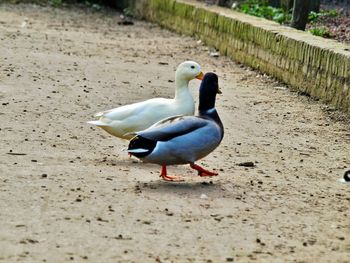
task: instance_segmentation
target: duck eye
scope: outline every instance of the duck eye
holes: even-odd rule
[[[196,67],[193,65],[190,67],[193,69]]]

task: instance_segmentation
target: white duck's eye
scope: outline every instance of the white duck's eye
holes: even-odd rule
[[[190,67],[193,69],[196,67],[193,65]]]

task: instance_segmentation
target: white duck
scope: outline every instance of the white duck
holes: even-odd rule
[[[194,101],[188,87],[189,81],[195,78],[200,79],[204,78],[198,63],[191,61],[185,61],[178,66],[175,75],[175,83],[176,87],[174,99],[156,98],[150,99],[145,101],[123,106],[95,114],[95,117],[99,117],[99,120],[95,121],[89,121],[88,123],[95,125],[103,129],[112,135],[124,139],[130,139],[133,137],[132,133],[146,129],[162,119],[177,115],[193,115],[195,108]]]
[[[194,162],[204,157],[214,150],[220,143],[224,134],[223,126],[215,107],[216,94],[221,93],[218,87],[218,79],[216,73],[206,73],[200,87],[199,116],[176,116],[168,118],[157,123],[151,127],[143,131],[137,132],[135,137],[129,142],[128,152],[138,158],[145,162],[158,164],[162,166],[161,177],[167,181],[182,181],[181,177],[167,175],[166,165],[179,164],[190,164],[190,167],[198,171],[199,176],[214,176],[218,173],[205,170]]]

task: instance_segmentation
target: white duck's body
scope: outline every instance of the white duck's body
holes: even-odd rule
[[[188,86],[190,80],[197,78],[201,78],[202,74],[200,70],[200,66],[195,62],[187,61],[178,66],[175,76],[175,86],[176,84],[175,97],[172,99],[158,98],[150,99],[145,101],[123,106],[96,114],[95,116],[100,118],[96,121],[90,121],[89,123],[100,127],[112,135],[124,139],[131,139],[132,137],[131,133],[146,129],[155,123],[165,118],[176,115],[193,115],[195,110],[194,101]]]

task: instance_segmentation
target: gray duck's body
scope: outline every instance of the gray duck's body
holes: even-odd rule
[[[174,116],[163,120],[143,131],[137,132],[135,137],[130,142],[128,152],[138,158],[145,162],[162,165],[162,172],[161,176],[166,180],[173,177],[166,176],[166,166],[171,165],[190,164],[192,168],[198,170],[201,176],[210,176],[218,174],[206,170],[194,164],[198,160],[206,156],[218,147],[223,138],[224,132],[223,125],[215,108],[215,104],[216,94],[219,93],[217,74],[212,73],[207,73],[203,78],[200,89],[200,95],[199,114],[196,116]]]

